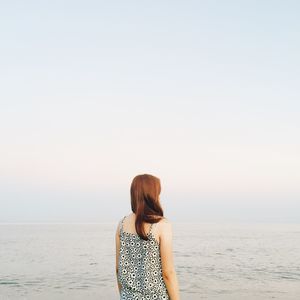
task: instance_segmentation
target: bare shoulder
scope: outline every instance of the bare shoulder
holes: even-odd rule
[[[158,222],[161,224],[171,224],[171,222],[168,218],[164,217],[162,217],[162,219]]]
[[[172,230],[172,225],[171,221],[167,218],[163,217],[158,223],[159,229],[160,234],[170,234]]]

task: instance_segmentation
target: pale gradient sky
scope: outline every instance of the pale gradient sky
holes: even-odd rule
[[[300,222],[300,21],[299,17],[300,3],[295,1],[86,1],[8,1],[0,6],[0,32],[1,36],[0,59],[1,98],[0,123],[0,222],[90,222],[115,221],[130,212],[129,186],[134,176],[143,173],[149,173],[160,177],[162,185],[161,199],[167,218],[176,221],[209,221]]]

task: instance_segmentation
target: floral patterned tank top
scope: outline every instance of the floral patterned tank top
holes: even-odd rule
[[[125,232],[123,229],[123,223],[126,216],[121,220],[120,233],[120,250],[118,264],[118,280],[121,286],[120,295],[120,300],[168,300],[170,299],[163,279],[162,272],[160,250],[159,244],[152,233],[152,229],[155,224],[151,224],[149,233],[147,235],[149,240],[143,240],[138,234]]]

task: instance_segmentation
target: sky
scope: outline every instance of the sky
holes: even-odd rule
[[[290,1],[70,1],[8,1],[0,3],[0,84],[0,222],[114,222],[130,212],[130,184],[135,175],[147,173],[159,177],[162,185],[161,202],[166,217],[175,222],[300,222],[300,38],[299,1]]]

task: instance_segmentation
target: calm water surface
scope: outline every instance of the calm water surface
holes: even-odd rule
[[[300,225],[224,224],[203,224],[173,223],[174,239],[174,259],[180,285],[182,300],[211,299],[241,299],[246,300],[250,299],[261,300],[267,299],[300,300]],[[32,300],[39,299],[52,300],[73,299],[94,300],[98,299],[117,300],[118,296],[115,275],[115,243],[114,238],[115,224],[0,224],[0,300]]]

